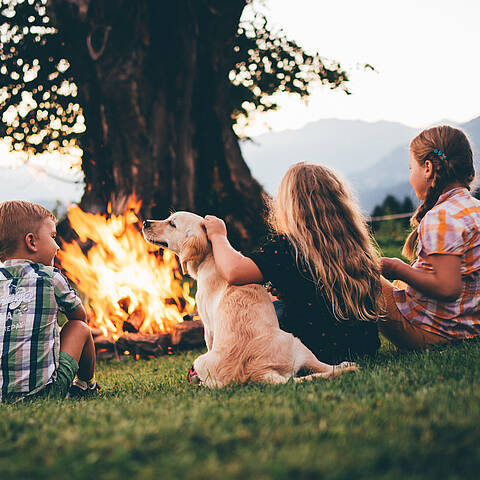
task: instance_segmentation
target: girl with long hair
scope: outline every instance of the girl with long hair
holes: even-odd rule
[[[410,144],[410,182],[421,203],[411,219],[412,231],[404,244],[403,255],[413,262],[411,266],[396,258],[381,258],[382,274],[389,279],[398,281],[393,284],[382,278],[383,295],[387,305],[385,319],[379,323],[381,332],[397,346],[405,348],[422,348],[428,345],[447,343],[454,340],[479,336],[480,330],[480,201],[473,197],[470,190],[475,176],[472,149],[467,137],[461,130],[448,126],[439,126],[422,131]]]
[[[206,215],[204,222],[219,273],[232,285],[270,282],[279,293],[285,310],[283,315],[279,316],[280,326],[295,335],[322,361],[333,362],[352,354],[373,354],[378,350],[379,342],[376,321],[381,313],[376,299],[381,298],[380,266],[376,251],[372,244],[366,223],[349,190],[333,171],[322,166],[299,163],[289,169],[281,182],[277,196],[270,208],[270,223],[274,233],[258,251],[246,256],[233,249],[228,240],[224,222],[214,216]]]

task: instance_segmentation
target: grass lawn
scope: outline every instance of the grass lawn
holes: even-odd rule
[[[82,479],[275,478],[388,479],[419,478],[446,479],[477,478],[480,464],[480,341],[451,347],[436,348],[422,352],[400,353],[384,345],[376,360],[359,360],[363,370],[329,381],[304,384],[234,386],[217,392],[186,384],[186,373],[198,351],[150,360],[99,362],[97,376],[104,388],[99,398],[87,400],[41,400],[27,404],[2,405],[0,409],[0,479]]]
[[[480,469],[480,342],[472,341],[449,347],[437,347],[421,352],[398,352],[388,343],[384,344],[376,359],[359,359],[362,370],[333,380],[304,384],[234,386],[218,391],[188,386],[185,374],[199,351],[190,352],[151,360],[98,362],[97,377],[104,388],[98,398],[86,400],[40,400],[30,403],[0,406],[0,479],[194,479],[254,478],[335,479],[453,479],[478,478]]]

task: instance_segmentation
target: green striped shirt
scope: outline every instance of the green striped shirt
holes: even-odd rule
[[[60,348],[60,337],[57,316],[59,310],[68,313],[78,308],[81,304],[81,300],[58,269],[21,259],[6,260],[0,270],[0,400],[11,394],[18,395],[29,395],[37,392],[56,379],[56,371],[58,367]]]

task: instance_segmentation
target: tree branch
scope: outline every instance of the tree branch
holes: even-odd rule
[[[91,58],[96,61],[101,57],[105,49],[108,39],[109,33],[112,27],[108,26],[103,27],[95,27],[98,29],[103,28],[103,37],[101,45],[99,49],[95,50],[92,44],[92,35],[97,32],[94,31],[90,32],[87,36],[87,48]]]

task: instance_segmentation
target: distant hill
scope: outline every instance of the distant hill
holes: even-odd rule
[[[409,141],[395,149],[375,164],[359,172],[349,175],[349,179],[357,193],[363,209],[366,213],[370,213],[376,205],[382,202],[386,195],[391,194],[402,200],[407,195],[414,201],[414,205],[418,201],[409,183],[409,172],[408,168],[409,150]],[[475,166],[478,175],[480,178],[480,117],[471,121],[457,126],[466,132],[472,144],[474,152]],[[456,125],[445,120],[442,124],[450,124],[454,126]]]
[[[387,122],[370,123],[361,121],[339,120],[323,120],[309,124],[298,130],[264,134],[254,139],[254,143],[250,142],[242,144],[242,152],[253,174],[264,186],[268,193],[274,195],[282,177],[291,164],[301,161],[326,165],[335,169],[348,178],[356,192],[363,210],[366,214],[370,214],[375,205],[380,204],[387,195],[391,194],[401,199],[407,196],[417,201],[409,183],[408,163],[409,159],[409,141],[421,130],[408,127],[399,123]],[[480,157],[480,116],[472,121],[459,125],[468,134],[476,152],[477,162]],[[444,120],[442,124],[454,124]]]
[[[415,134],[416,130],[399,123],[385,122],[368,123],[363,121],[330,119],[317,121],[306,125],[302,129],[268,133],[255,138],[251,141],[243,141],[241,145],[243,155],[255,178],[259,180],[269,194],[274,195],[282,177],[291,164],[301,161],[329,166],[346,175],[369,167],[377,162],[396,147],[404,144]]]
[[[480,116],[470,121],[461,125],[461,126],[467,133],[471,142],[472,142],[474,150],[474,155],[476,154],[477,158],[480,156]],[[476,159],[480,162],[480,159],[478,158]]]

